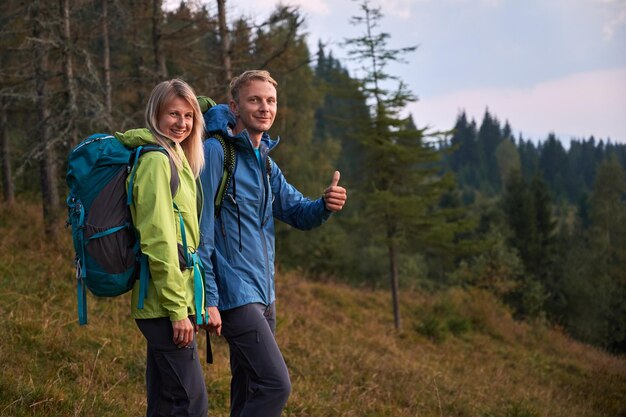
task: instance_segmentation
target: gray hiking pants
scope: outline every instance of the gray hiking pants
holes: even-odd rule
[[[170,319],[166,317],[153,319],[140,319],[136,320],[137,325],[147,341],[146,383],[147,387],[147,417],[206,417],[208,412],[208,401],[203,372],[198,356],[195,337],[192,344],[185,348],[179,348],[173,341],[173,332]]]
[[[291,392],[291,384],[287,367],[274,337],[276,316],[274,303],[268,307],[256,303],[221,312],[222,324],[222,332],[229,344],[230,352],[230,363],[232,375],[231,386],[231,417],[279,417]]]

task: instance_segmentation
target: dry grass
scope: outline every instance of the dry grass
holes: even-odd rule
[[[337,284],[311,282],[293,274],[278,275],[278,338],[291,373],[294,388],[284,416],[382,416],[435,416],[538,417],[626,416],[626,360],[575,342],[562,333],[542,325],[514,322],[507,310],[486,293],[455,290],[437,294],[403,293],[403,333],[394,332],[388,292],[356,289]],[[0,330],[0,416],[138,416],[144,414],[144,340],[129,317],[129,297],[110,299],[89,298],[90,325],[78,327],[69,232],[61,234],[57,242],[44,242],[38,208],[29,205],[11,209],[0,209],[0,313],[4,317]],[[216,364],[204,366],[212,416],[227,416],[229,377],[227,347],[223,339],[212,338]],[[201,353],[206,339],[200,336]]]

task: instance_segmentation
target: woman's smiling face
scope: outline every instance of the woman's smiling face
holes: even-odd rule
[[[184,99],[180,97],[174,97],[165,104],[161,109],[158,120],[158,129],[169,138],[175,142],[180,144],[190,135],[193,127],[194,119],[193,107]]]

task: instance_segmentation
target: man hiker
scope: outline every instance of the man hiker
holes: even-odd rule
[[[206,305],[209,310],[209,328],[223,334],[229,344],[231,373],[231,417],[271,417],[280,415],[291,391],[291,383],[286,365],[274,336],[276,321],[274,280],[274,218],[302,230],[307,230],[323,224],[332,213],[340,211],[346,202],[346,189],[338,185],[339,171],[335,171],[331,184],[317,200],[308,199],[287,182],[280,169],[274,161],[268,161],[268,153],[278,144],[267,133],[274,121],[277,111],[277,84],[267,71],[252,70],[234,78],[230,85],[230,104],[213,106],[204,115],[209,138],[204,142],[206,168],[200,176],[204,192],[204,209],[201,219],[202,242],[200,256],[206,271]],[[225,159],[230,157],[226,144],[233,147],[235,159],[231,177],[225,176],[227,187],[223,195],[216,198],[225,170]]]

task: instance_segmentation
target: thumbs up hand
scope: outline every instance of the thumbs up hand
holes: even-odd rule
[[[324,192],[323,198],[325,203],[325,206],[328,211],[335,212],[342,210],[347,198],[347,194],[346,189],[338,185],[340,178],[340,171],[335,171],[330,185]]]

